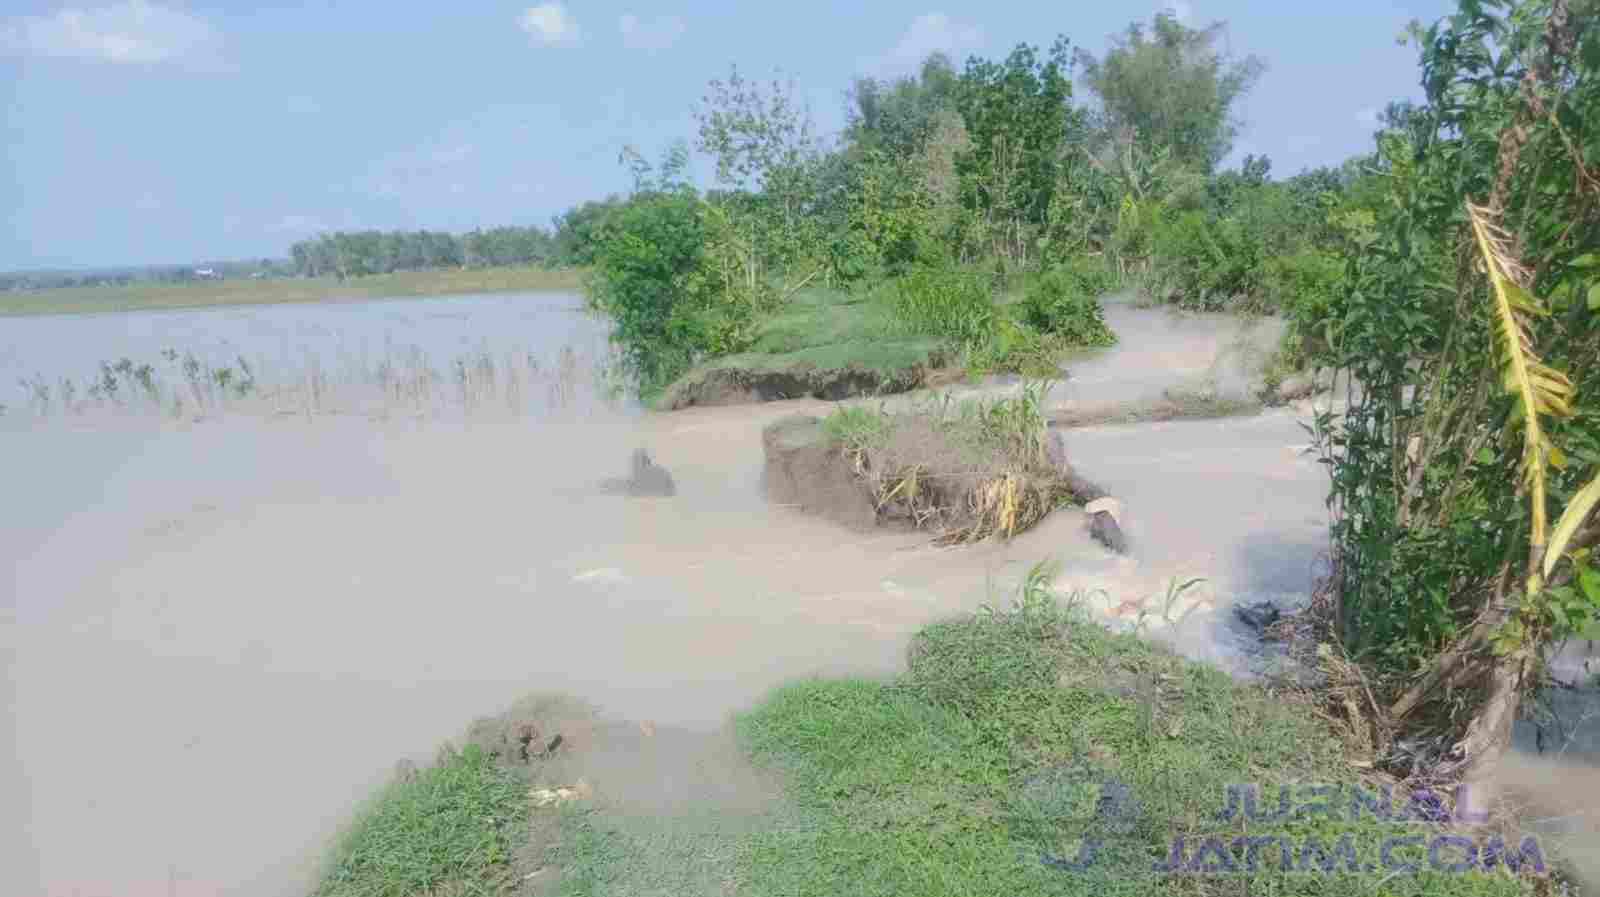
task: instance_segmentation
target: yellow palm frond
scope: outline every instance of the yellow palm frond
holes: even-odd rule
[[[1532,514],[1532,543],[1535,548],[1544,547],[1548,531],[1545,478],[1546,465],[1560,458],[1544,431],[1540,416],[1564,417],[1570,415],[1573,384],[1565,374],[1542,363],[1537,355],[1528,328],[1528,319],[1546,314],[1539,301],[1527,290],[1528,272],[1513,256],[1508,235],[1494,223],[1492,211],[1467,203],[1467,212],[1492,287],[1495,325],[1504,387],[1518,399],[1512,419],[1523,426],[1524,448],[1520,467],[1529,489]]]
[[[1600,474],[1597,474],[1589,483],[1577,492],[1560,517],[1553,531],[1544,561],[1543,574],[1548,577],[1582,523],[1600,503]]]

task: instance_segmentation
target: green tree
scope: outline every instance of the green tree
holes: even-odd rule
[[[707,238],[699,199],[688,193],[650,195],[625,204],[608,213],[594,253],[593,267],[586,289],[587,304],[613,321],[613,340],[621,347],[625,364],[645,391],[661,387],[688,369],[707,340],[702,278]]]
[[[1070,60],[1066,38],[1059,38],[1043,59],[1037,48],[1022,43],[1001,63],[972,58],[961,75],[958,102],[969,146],[955,160],[964,202],[981,223],[983,245],[988,252],[1010,262],[1027,263],[1040,227],[1046,222],[1066,145],[1082,133],[1082,115],[1071,106]]]
[[[1219,22],[1198,30],[1186,27],[1168,13],[1159,13],[1148,27],[1135,22],[1100,59],[1080,49],[1076,55],[1086,85],[1097,98],[1107,131],[1129,128],[1138,140],[1170,149],[1177,161],[1209,174],[1228,153],[1241,124],[1233,117],[1233,107],[1261,77],[1265,63],[1252,55],[1236,61],[1220,48],[1227,25]]]
[[[1600,259],[1600,179],[1592,149],[1600,138],[1600,23],[1592,0],[1534,0],[1497,5],[1461,0],[1459,12],[1411,34],[1419,45],[1427,102],[1390,117],[1373,161],[1386,188],[1370,228],[1348,257],[1347,282],[1329,309],[1330,351],[1362,388],[1336,431],[1324,430],[1333,476],[1336,630],[1343,645],[1384,674],[1371,681],[1411,685],[1377,694],[1383,720],[1392,727],[1447,736],[1442,762],[1428,774],[1478,772],[1505,748],[1523,693],[1538,686],[1544,654],[1552,643],[1591,624],[1600,610],[1600,578],[1593,559],[1600,542],[1600,478]]]

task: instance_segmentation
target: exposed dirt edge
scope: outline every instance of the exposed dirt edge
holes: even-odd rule
[[[913,483],[900,483],[904,477],[891,469],[876,469],[886,464],[893,468],[893,453],[870,458],[866,452],[850,450],[828,433],[821,418],[808,415],[787,415],[763,429],[764,466],[762,480],[767,499],[861,530],[886,525],[937,530],[940,542],[970,541],[963,533],[986,535],[992,530],[964,518],[981,510],[982,502],[974,499],[975,477],[944,474],[934,467],[915,465],[912,473]],[[1008,501],[1015,505],[1035,498],[1033,514],[1023,512],[1019,532],[1045,514],[1063,497],[1081,505],[1109,497],[1104,488],[1076,473],[1066,461],[1059,434],[1049,434],[1048,460],[1032,467],[1004,471],[1004,482],[1014,493]],[[885,489],[891,483],[907,488]]]
[[[801,366],[772,370],[757,370],[730,367],[708,369],[691,373],[670,386],[659,403],[661,410],[677,410],[698,405],[715,406],[764,402],[807,397],[833,401],[856,397],[909,392],[923,385],[930,372],[936,369],[937,360],[929,365],[917,365],[888,371],[854,366],[839,368],[818,368]]]
[[[815,514],[856,529],[870,529],[878,523],[876,504],[867,485],[855,475],[839,444],[827,435],[821,418],[807,415],[791,415],[769,424],[762,432],[764,456],[762,483],[768,502],[797,507],[805,513]]]
[[[1163,398],[1149,401],[1091,404],[1050,411],[1050,422],[1052,426],[1071,428],[1113,424],[1127,424],[1192,419],[1207,419],[1257,415],[1267,406],[1256,400],[1215,398],[1208,399],[1188,398]]]

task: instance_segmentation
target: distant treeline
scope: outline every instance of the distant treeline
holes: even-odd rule
[[[344,277],[446,268],[511,266],[515,265],[554,268],[581,267],[592,263],[598,230],[606,215],[624,203],[616,197],[584,203],[555,218],[550,228],[509,226],[458,234],[439,231],[364,231],[327,233],[293,244],[288,259],[267,259],[71,271],[36,271],[0,273],[0,291],[95,286],[126,286],[144,283],[174,283],[228,279],[325,276]]]
[[[185,265],[163,265],[83,270],[44,270],[0,273],[0,291],[107,286],[129,286],[139,284],[167,284],[209,280],[280,277],[292,275],[294,271],[286,259],[257,259],[194,263]]]
[[[367,231],[327,233],[292,245],[289,259],[294,273],[305,276],[354,276],[455,267],[485,267],[528,265],[555,268],[585,266],[593,260],[595,233],[604,216],[622,201],[611,199],[587,202],[554,219],[552,228],[507,226],[455,235],[437,231]]]

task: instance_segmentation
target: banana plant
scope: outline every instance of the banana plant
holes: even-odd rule
[[[1493,211],[1470,203],[1466,206],[1476,244],[1492,289],[1494,328],[1504,388],[1516,398],[1511,425],[1520,426],[1523,446],[1520,469],[1529,497],[1532,523],[1529,536],[1529,569],[1525,588],[1528,599],[1537,598],[1584,523],[1600,502],[1600,473],[1577,491],[1551,529],[1548,516],[1547,475],[1550,468],[1563,469],[1567,459],[1545,432],[1543,418],[1568,418],[1572,413],[1573,384],[1567,375],[1540,360],[1530,332],[1531,319],[1548,315],[1548,309],[1524,286],[1530,281],[1528,270],[1514,257],[1509,236],[1497,225]],[[1585,556],[1571,559],[1580,566],[1579,585],[1586,593],[1596,586]]]

